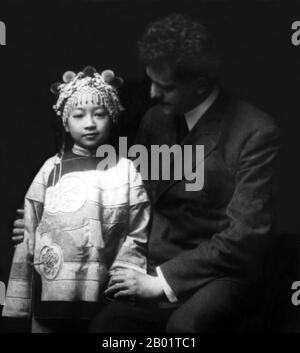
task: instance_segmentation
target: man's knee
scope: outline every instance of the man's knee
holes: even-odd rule
[[[89,329],[89,333],[90,332],[98,333],[113,332],[113,323],[118,311],[118,305],[111,304],[113,305],[108,305],[103,307],[101,311],[95,316],[91,322]]]
[[[169,319],[165,330],[169,333],[188,333],[211,332],[215,332],[217,325],[216,318],[214,310],[210,310],[202,307],[202,308],[195,306],[191,303],[185,303],[171,315]]]
[[[171,333],[194,333],[198,332],[196,321],[193,317],[189,317],[186,315],[184,315],[180,312],[175,312],[169,319],[166,328],[166,332]]]
[[[107,305],[100,311],[92,321],[90,327],[89,332],[108,333],[118,333],[141,332],[147,332],[154,329],[157,325],[155,317],[150,316],[152,315],[151,310],[146,307],[137,305],[133,305],[129,303],[116,302]]]
[[[170,317],[167,326],[167,332],[188,332],[192,333],[203,332],[234,331],[236,326],[243,317],[245,303],[243,299],[244,294],[242,289],[237,285],[228,281],[223,281],[219,280],[210,283],[206,286],[202,288],[180,306]]]

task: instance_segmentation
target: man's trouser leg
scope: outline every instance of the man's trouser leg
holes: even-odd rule
[[[94,319],[90,327],[91,332],[113,333],[132,332],[188,332],[192,333],[201,332],[220,332],[237,331],[246,314],[247,304],[246,298],[248,294],[244,287],[236,283],[229,280],[215,280],[200,289],[187,300],[175,308],[167,309],[163,309],[153,304],[134,304],[123,302],[116,302],[108,304],[102,309]]]
[[[172,313],[168,321],[166,332],[184,332],[188,333],[211,332],[230,332],[238,330],[245,317],[247,308],[247,293],[244,287],[237,283],[229,280],[218,279],[211,282],[197,291],[177,309]]]
[[[107,333],[117,333],[142,332],[146,333],[155,332],[165,332],[165,329],[168,318],[173,310],[167,309],[160,309],[157,305],[142,303],[144,304],[133,304],[126,302],[116,302],[105,305],[92,321],[90,328],[90,332]]]

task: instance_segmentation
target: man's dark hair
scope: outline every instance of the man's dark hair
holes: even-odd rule
[[[220,61],[212,40],[206,29],[203,25],[189,17],[181,14],[175,13],[153,22],[147,27],[143,36],[138,43],[138,49],[140,58],[146,66],[152,66],[165,62],[172,68],[175,76],[182,79],[191,77],[202,76],[211,81],[215,81],[218,75]]]

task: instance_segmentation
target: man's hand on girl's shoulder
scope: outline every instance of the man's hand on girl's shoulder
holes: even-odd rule
[[[12,239],[13,242],[15,246],[22,242],[24,239],[24,209],[16,209],[17,215],[13,224]]]

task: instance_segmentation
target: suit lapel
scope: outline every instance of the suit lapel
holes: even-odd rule
[[[181,143],[182,155],[184,151],[184,146],[190,145],[193,153],[187,153],[187,157],[190,161],[185,160],[185,165],[191,166],[189,170],[185,170],[184,173],[186,177],[194,171],[198,164],[203,163],[210,153],[215,149],[218,142],[219,136],[222,130],[221,126],[224,120],[224,115],[222,108],[224,102],[224,98],[220,91],[219,97],[201,118]],[[172,177],[171,180],[161,180],[156,190],[156,195],[153,201],[156,201],[168,190],[175,184],[182,180],[175,180]],[[175,155],[173,159],[173,154],[171,156],[170,167],[171,171],[175,170],[173,175],[175,175],[176,170],[182,168],[183,164],[180,161],[181,156]],[[195,155],[196,145],[204,145],[204,157],[197,161]],[[174,132],[168,135],[174,137],[168,141],[168,146],[170,142],[176,143],[175,123],[169,123],[168,128],[173,128]],[[184,181],[184,174],[183,178]]]

